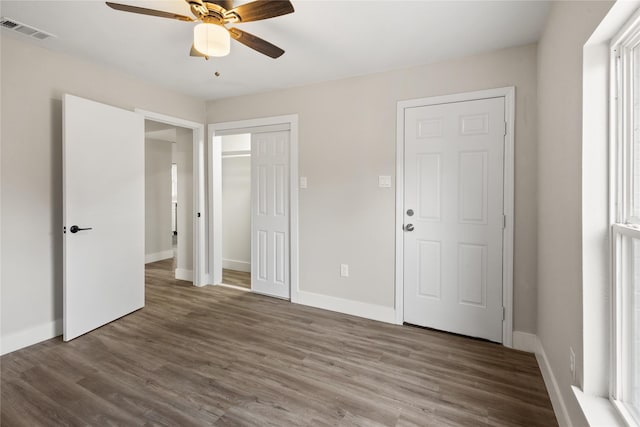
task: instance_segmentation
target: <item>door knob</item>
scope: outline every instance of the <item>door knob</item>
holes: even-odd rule
[[[414,230],[414,225],[412,224],[407,224],[405,227],[405,231],[409,231],[410,232]]]
[[[78,231],[91,230],[93,229],[91,228],[81,228],[76,225],[74,225],[70,227],[69,231],[72,233],[77,233]]]
[[[413,216],[414,215],[414,211],[412,209],[408,209],[406,213],[408,217],[409,216]]]

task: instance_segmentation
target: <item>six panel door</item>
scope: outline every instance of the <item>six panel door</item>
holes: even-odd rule
[[[502,342],[503,306],[502,302],[503,216],[504,143],[505,131],[505,98],[494,98],[405,109],[404,244],[404,322],[495,341]]]
[[[289,150],[289,131],[278,131],[274,132],[252,133],[252,164],[252,213],[251,217],[252,241],[251,275],[252,291],[259,293],[286,299],[290,298],[289,277]]]

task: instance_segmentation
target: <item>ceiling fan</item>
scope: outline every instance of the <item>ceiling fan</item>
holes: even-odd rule
[[[230,37],[242,44],[272,58],[277,58],[284,54],[284,50],[263,39],[234,27],[229,28],[225,25],[269,19],[295,12],[293,6],[289,0],[258,0],[233,8],[233,0],[185,0],[190,6],[191,11],[195,18],[169,12],[110,2],[105,3],[110,7],[116,10],[166,18],[189,22],[200,22],[194,29],[194,42],[190,52],[191,56],[203,57],[208,60],[210,56],[226,56],[230,50]]]

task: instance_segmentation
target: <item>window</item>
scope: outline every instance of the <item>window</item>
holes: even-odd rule
[[[636,14],[613,40],[612,47],[613,57],[611,75],[613,80],[611,105],[612,167],[613,224],[612,228],[613,292],[613,353],[611,399],[630,425],[640,425],[640,130],[640,15]]]

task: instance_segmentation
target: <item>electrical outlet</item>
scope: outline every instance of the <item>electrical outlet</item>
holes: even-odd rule
[[[570,366],[570,370],[572,378],[572,380],[575,384],[576,374],[575,354],[575,353],[572,347],[569,348],[570,352],[569,356]]]
[[[349,266],[346,264],[341,264],[340,267],[340,276],[343,277],[348,277],[349,275]]]

